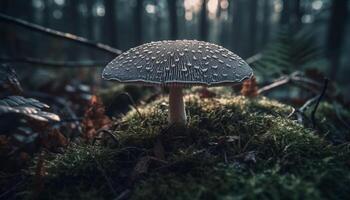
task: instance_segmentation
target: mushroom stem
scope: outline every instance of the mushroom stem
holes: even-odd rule
[[[169,100],[169,116],[168,118],[169,124],[174,124],[185,125],[186,123],[186,118],[185,107],[183,99],[182,87],[170,87]]]

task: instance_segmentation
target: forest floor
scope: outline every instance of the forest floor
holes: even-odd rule
[[[104,132],[103,137],[91,144],[81,143],[71,143],[63,154],[45,152],[37,158],[30,169],[25,171],[26,176],[32,177],[32,182],[25,185],[18,194],[19,198],[55,199],[348,199],[350,192],[350,143],[335,144],[332,140],[335,126],[331,119],[333,114],[331,105],[327,103],[321,104],[316,116],[321,126],[317,130],[305,127],[297,122],[296,118],[290,115],[293,111],[292,107],[264,97],[250,99],[242,96],[224,96],[212,98],[200,98],[195,95],[186,95],[186,102],[189,121],[187,127],[168,127],[167,122],[167,99],[162,97],[149,104],[140,107],[127,113],[124,117],[113,122],[113,126]],[[38,181],[38,162],[44,162],[43,172]],[[349,111],[344,111],[346,116],[350,116]]]

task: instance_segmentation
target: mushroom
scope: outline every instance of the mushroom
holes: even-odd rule
[[[168,118],[169,124],[186,124],[186,115],[182,89],[187,86],[192,86],[196,85],[205,86],[212,86],[229,85],[242,82],[244,80],[253,77],[253,71],[245,61],[238,56],[222,46],[206,42],[193,40],[176,40],[174,41],[160,41],[147,43],[131,49],[118,56],[105,67],[102,74],[102,78],[108,80],[112,80],[123,83],[130,83],[152,85],[161,85],[169,88],[169,116]]]

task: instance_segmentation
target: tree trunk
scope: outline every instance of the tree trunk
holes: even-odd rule
[[[301,0],[292,0],[294,1],[287,0],[283,0],[283,8],[281,16],[280,24],[282,25],[286,25],[291,32],[296,32],[300,30],[301,26],[301,21],[302,13],[300,2],[301,4]]]
[[[241,50],[240,48],[241,42],[242,22],[242,4],[241,0],[233,0],[232,3],[232,19],[233,17],[232,24],[232,35],[233,33],[232,46],[233,50],[237,52]]]
[[[177,0],[168,0],[169,17],[170,25],[170,37],[173,41],[174,40],[178,38],[178,34],[177,17]]]
[[[79,11],[78,9],[79,5],[78,1],[74,0],[70,0],[66,3],[68,4],[67,13],[68,16],[64,18],[66,19],[64,20],[69,20],[70,23],[66,24],[70,27],[67,28],[69,29],[68,32],[71,33],[78,35],[80,35],[79,30],[79,22],[80,18]],[[78,57],[80,57],[81,53],[80,51],[76,51],[76,48],[67,48],[69,49],[69,53],[67,56],[69,61],[70,60],[74,60]]]
[[[112,46],[117,47],[118,45],[118,31],[117,16],[116,1],[114,0],[105,0],[106,15],[104,17],[104,31],[106,34],[107,32],[106,37],[108,41],[104,41],[110,44]]]
[[[283,0],[283,9],[281,15],[280,24],[283,25],[289,25],[290,23],[290,7],[291,1],[289,0]]]
[[[94,35],[94,31],[95,25],[94,20],[93,9],[94,3],[92,2],[93,1],[87,0],[85,1],[87,6],[86,6],[88,11],[87,16],[87,25],[88,31],[87,29],[88,35],[88,39],[93,40],[95,39]]]
[[[52,2],[51,0],[47,0],[45,3],[44,16],[44,26],[46,27],[50,27],[52,18]]]
[[[80,18],[79,11],[78,9],[79,5],[78,1],[74,0],[70,0],[69,2],[68,0],[68,10],[67,15],[68,13],[69,17],[68,19],[70,23],[68,23],[69,27],[69,32],[79,35],[79,22]]]
[[[136,4],[135,17],[134,19],[135,23],[135,37],[136,45],[138,45],[142,44],[142,24],[143,6],[143,0],[136,0]]]
[[[293,9],[294,7],[293,12],[293,28],[295,32],[299,31],[301,28],[301,20],[303,13],[302,9],[301,8],[301,0],[295,0],[294,2]]]
[[[253,55],[255,52],[256,44],[256,40],[257,22],[256,24],[257,16],[257,7],[258,1],[256,0],[251,0],[250,7],[251,11],[250,18],[249,26],[250,25],[249,32],[250,30],[250,39],[249,43],[250,45],[249,50],[249,54]]]
[[[207,13],[207,0],[203,0],[202,3],[200,18],[200,30],[199,32],[200,36],[200,40],[205,41],[207,41],[208,34],[208,30]]]
[[[270,0],[264,0],[263,9],[263,22],[262,29],[263,27],[262,34],[262,46],[263,46],[268,42],[270,34],[270,25],[271,9]]]
[[[327,45],[327,55],[330,61],[331,66],[330,71],[330,78],[334,80],[336,77],[341,64],[340,62],[341,50],[344,42],[345,36],[346,21],[348,16],[348,0],[333,0],[332,2],[331,11],[331,15],[328,28]]]

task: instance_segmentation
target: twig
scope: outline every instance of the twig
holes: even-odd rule
[[[118,200],[127,199],[127,198],[131,191],[130,189],[127,189],[121,193],[115,200]]]
[[[339,120],[344,126],[350,130],[350,125],[345,121],[344,120],[342,117],[340,111],[339,113],[339,109],[335,101],[333,101],[333,106],[335,110],[336,115]]]
[[[289,115],[289,117],[293,114],[295,113],[297,116],[298,122],[302,124],[303,122],[303,118],[307,118],[307,116],[305,114],[305,110],[309,108],[312,105],[316,103],[316,104],[311,114],[311,121],[314,129],[315,125],[315,114],[319,104],[321,100],[325,94],[326,89],[328,84],[328,79],[325,79],[325,81],[323,89],[320,95],[318,95],[308,100],[297,110]]]
[[[293,106],[292,108],[292,112],[291,110],[290,114],[288,114],[287,118],[290,118],[296,111],[296,110]]]
[[[80,122],[84,119],[82,118],[68,118],[66,119],[61,119],[60,121],[56,122],[51,122],[49,123],[56,124],[60,124],[69,123],[76,122]]]
[[[116,191],[113,186],[112,181],[107,175],[107,174],[103,168],[102,167],[102,166],[95,157],[94,155],[92,156],[95,162],[102,173],[103,177],[104,177],[111,191],[116,198],[118,196]]]
[[[0,57],[0,62],[13,63],[24,63],[34,65],[42,65],[52,67],[93,67],[102,66],[109,62],[107,61],[65,61],[59,62],[48,60],[43,60],[35,58],[30,57],[12,58],[6,58],[2,57],[1,59]]]
[[[122,51],[101,43],[96,43],[92,41],[82,37],[68,33],[66,33],[55,30],[48,28],[35,24],[16,18],[0,13],[0,21],[18,26],[25,28],[29,30],[40,32],[57,38],[61,38],[90,47],[92,47],[103,51],[111,54],[115,56],[121,54]]]
[[[263,54],[259,53],[257,54],[256,54],[246,59],[246,62],[249,64],[251,64],[261,59],[262,55]]]
[[[110,136],[111,136],[112,139],[117,145],[119,142],[115,135],[109,130],[103,128],[96,131],[98,132],[96,133],[97,137],[94,138],[92,143],[93,145],[95,144],[97,139],[102,139],[98,137],[101,135],[100,134],[106,133],[107,134]]]
[[[18,182],[13,186],[2,193],[0,195],[0,199],[1,199],[5,197],[12,192],[16,191],[17,188],[28,180],[24,179],[22,180],[21,180]]]
[[[317,101],[319,97],[319,95],[318,95],[314,97],[305,102],[302,107],[299,108],[299,112],[304,112],[306,109]]]
[[[303,124],[303,122],[304,118],[308,118],[307,117],[304,113],[297,111],[299,112],[296,112],[297,117],[297,121],[299,124]]]
[[[263,87],[258,90],[258,94],[260,94],[273,89],[284,85],[290,82],[290,77],[284,77],[268,85]]]
[[[308,90],[312,90],[314,89],[310,86],[316,87],[320,87],[323,85],[311,79],[304,77],[302,77],[300,72],[298,71],[296,71],[291,74],[286,76],[286,75],[281,77],[272,83],[267,85],[263,87],[258,90],[258,94],[264,93],[269,91],[271,90],[287,84],[292,83],[299,87],[304,88]]]
[[[312,85],[318,87],[322,87],[322,83],[320,83],[311,79],[305,77],[301,77],[300,74],[296,74],[291,77],[292,79],[292,81],[304,83],[310,85]]]
[[[124,95],[127,96],[132,106],[136,111],[141,118],[142,119],[144,119],[142,115],[138,109],[135,102],[129,93],[125,92],[118,94],[117,97],[120,96]]]
[[[324,82],[324,85],[321,93],[318,98],[315,106],[311,114],[311,118],[313,127],[314,129],[316,125],[315,114],[316,112],[320,102],[324,96],[328,86],[328,79],[326,78]]]

